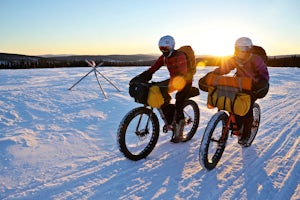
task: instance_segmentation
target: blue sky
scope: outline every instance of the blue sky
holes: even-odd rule
[[[187,43],[193,47],[197,55],[213,54],[218,55],[229,55],[233,53],[234,41],[241,36],[249,36],[255,44],[263,46],[269,55],[300,54],[300,0],[250,0],[246,1],[226,0],[212,1],[192,0],[72,0],[0,0],[0,52],[33,55],[56,54],[88,54],[92,55],[107,54],[155,54],[159,53],[157,43],[160,37],[164,35],[172,35],[176,41],[176,48]]]

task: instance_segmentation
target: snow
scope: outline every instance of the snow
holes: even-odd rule
[[[131,78],[146,69],[145,67],[126,67],[118,68],[102,67],[98,69],[123,91],[118,91],[100,76],[101,83],[109,99],[104,98],[93,74],[89,75],[70,91],[67,89],[91,69],[81,67],[75,68],[8,70],[0,70],[0,199],[223,199],[300,199],[300,144],[300,97],[300,68],[269,68],[271,83],[270,91],[264,99],[258,101],[262,110],[261,125],[258,134],[250,148],[240,148],[235,137],[229,139],[222,158],[214,170],[206,171],[199,163],[199,147],[207,122],[216,111],[206,108],[207,93],[201,92],[200,96],[194,98],[200,109],[200,123],[196,134],[192,140],[186,143],[173,144],[169,142],[171,134],[162,133],[154,150],[147,158],[136,162],[128,160],[120,153],[116,140],[116,134],[120,122],[125,114],[138,105],[128,94],[128,83]],[[196,70],[194,85],[197,86],[197,80],[213,68],[209,67]],[[167,75],[166,69],[162,69],[155,74],[154,79],[163,80]]]

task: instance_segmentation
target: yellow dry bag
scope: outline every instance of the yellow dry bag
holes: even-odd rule
[[[233,91],[224,90],[219,88],[209,87],[208,90],[208,95],[207,104],[208,108],[212,108],[216,107],[220,110],[225,110],[229,112],[232,112],[237,115],[242,116],[246,115],[250,108],[251,100],[251,96],[247,94]]]
[[[164,99],[161,92],[160,88],[156,85],[154,85],[149,88],[147,103],[149,103],[147,104],[154,108],[158,108],[164,104]]]

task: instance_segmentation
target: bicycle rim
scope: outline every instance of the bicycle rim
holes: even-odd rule
[[[197,130],[199,124],[200,114],[199,108],[197,104],[192,100],[187,100],[185,103],[184,108],[184,112],[185,124],[183,132],[183,137],[182,141],[185,142],[190,140],[195,134]]]

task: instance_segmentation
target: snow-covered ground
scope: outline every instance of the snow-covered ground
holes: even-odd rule
[[[169,199],[271,199],[300,199],[300,113],[300,68],[269,68],[271,83],[269,94],[263,99],[258,101],[262,110],[262,119],[260,129],[252,146],[248,148],[240,148],[235,137],[229,138],[228,145],[217,167],[210,172],[200,167],[198,154],[200,143],[206,124],[216,110],[209,110],[206,106],[207,94],[201,91],[201,95],[194,98],[200,108],[201,116],[199,128],[195,136],[190,142],[175,144],[169,142],[170,133],[165,134],[161,133],[157,146],[147,158],[136,162],[126,159],[119,151],[116,139],[116,134],[120,121],[127,112],[138,105],[128,94],[128,80],[147,68],[141,67],[132,67],[114,68],[104,67],[99,70],[123,91],[119,92],[100,76],[101,83],[109,98],[105,99],[97,84],[95,76],[91,74],[71,90],[67,90],[91,68],[27,69],[29,70],[0,70],[0,199]],[[197,71],[194,85],[197,86],[197,80],[213,68],[204,68]],[[166,69],[162,69],[155,74],[154,79],[163,80],[167,75]]]

